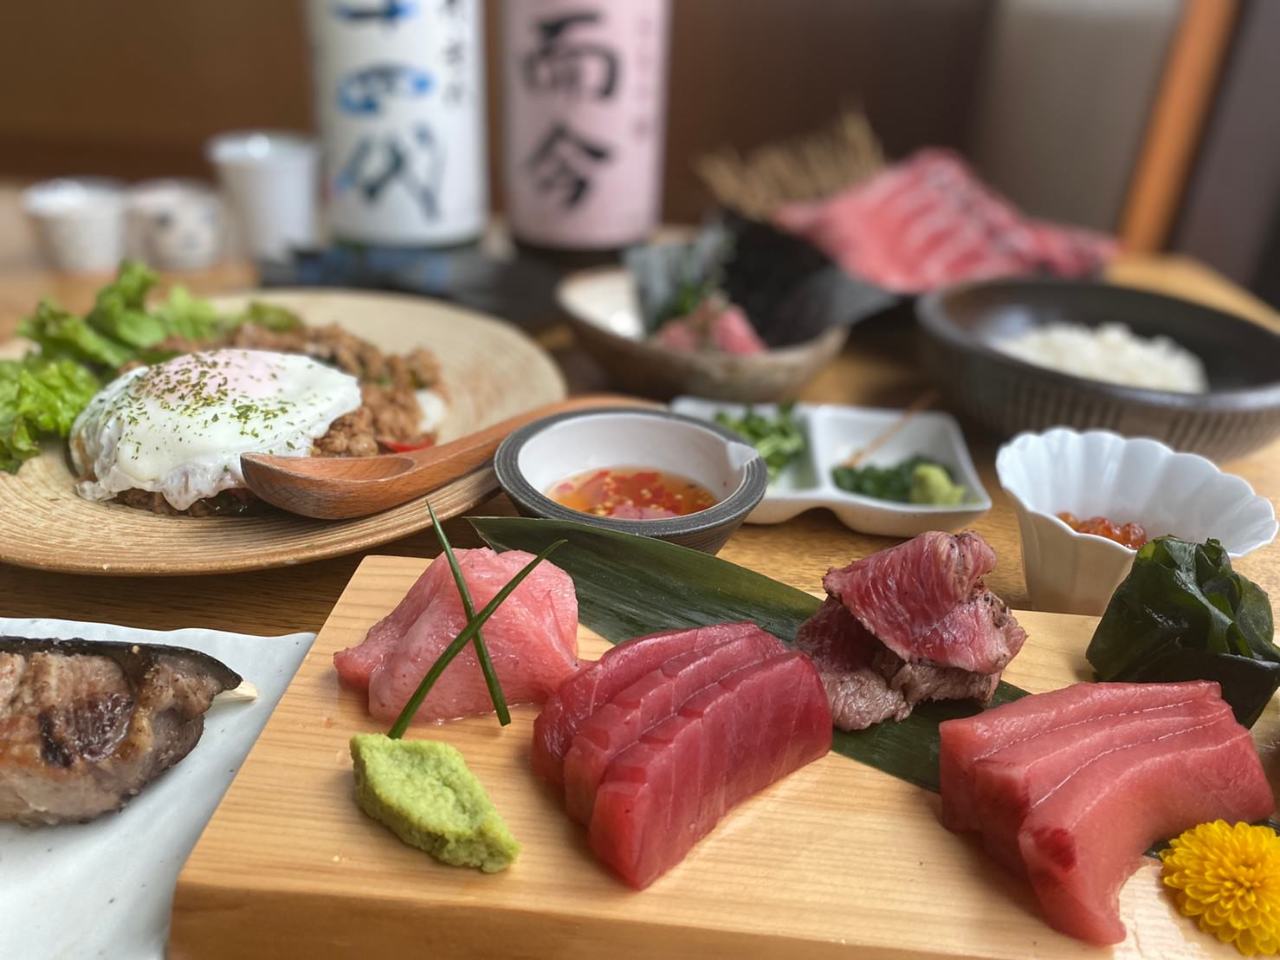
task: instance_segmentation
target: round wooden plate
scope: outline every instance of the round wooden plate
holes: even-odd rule
[[[234,572],[296,564],[363,550],[413,533],[431,525],[423,498],[374,516],[346,521],[317,521],[280,512],[248,517],[165,517],[116,504],[91,502],[77,496],[64,442],[48,443],[40,456],[28,462],[14,475],[0,474],[0,561],[27,567],[80,574],[153,576]],[[337,323],[393,354],[424,345],[439,357],[450,406],[439,439],[448,441],[527,409],[564,398],[566,386],[554,362],[541,348],[515,328],[484,315],[416,297],[349,291],[283,290],[216,299],[219,306],[230,310],[252,299],[276,303],[296,311],[310,325]],[[488,466],[433,492],[431,502],[442,519],[463,513],[492,494],[498,485]]]

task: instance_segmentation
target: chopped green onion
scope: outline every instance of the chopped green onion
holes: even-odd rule
[[[717,412],[714,419],[716,423],[733,431],[755,447],[766,465],[770,480],[774,480],[789,464],[803,454],[807,445],[804,429],[794,415],[794,404],[786,403],[779,406],[775,415],[771,416],[757,412],[754,408],[748,406],[742,415],[736,417],[724,411]]]
[[[504,726],[510,723],[510,715],[503,691],[497,677],[482,633],[477,629],[474,639],[475,651],[500,724]],[[474,602],[449,540],[432,506],[428,500],[427,507],[434,529],[452,573],[459,592],[464,612],[468,622],[475,618]]]
[[[388,733],[388,738],[397,739],[402,737],[435,682],[451,662],[472,639],[503,602],[533,570],[536,566],[567,541],[560,539],[552,543],[521,569],[463,629],[437,659],[409,700]]]

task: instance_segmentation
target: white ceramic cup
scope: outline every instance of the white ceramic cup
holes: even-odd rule
[[[207,185],[198,181],[175,179],[143,181],[130,188],[127,195],[127,223],[129,256],[141,259],[162,270],[196,270],[206,268],[217,262],[222,250],[224,236],[222,206],[217,194]]]
[[[296,134],[267,131],[240,131],[219,135],[207,143],[206,155],[215,168],[245,249],[253,258],[280,261],[288,259],[291,249],[316,245],[317,239],[318,152],[313,140]]]
[[[33,226],[41,252],[56,270],[69,273],[107,273],[115,270],[125,255],[125,202],[123,188],[115,181],[93,178],[67,178],[39,182],[23,192],[23,207]]]

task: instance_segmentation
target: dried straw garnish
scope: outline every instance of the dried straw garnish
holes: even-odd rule
[[[695,161],[695,170],[721,205],[753,218],[766,219],[780,205],[794,201],[813,200],[831,195],[878,172],[886,164],[882,148],[864,112],[847,110],[828,128],[796,139],[757,148],[745,156],[729,146]]]

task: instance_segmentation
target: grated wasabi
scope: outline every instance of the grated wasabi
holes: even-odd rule
[[[357,734],[351,738],[350,749],[354,764],[357,803],[366,814],[384,824],[404,842],[422,850],[445,864],[474,867],[488,873],[504,870],[516,860],[520,847],[456,747],[437,741],[393,739],[381,734]]]
[[[946,468],[939,464],[931,462],[921,462],[914,467],[911,476],[910,502],[918,504],[937,505],[955,505],[963,503],[967,497],[967,488],[954,482]]]

